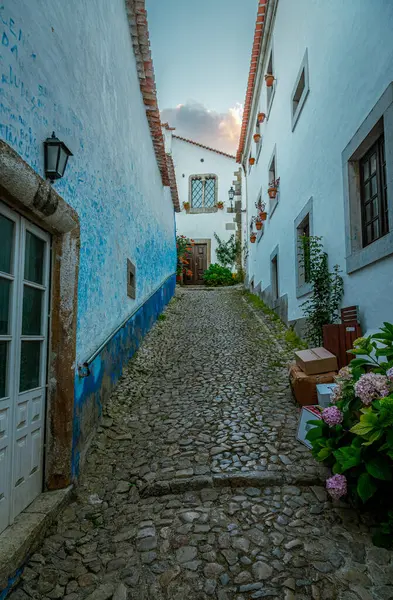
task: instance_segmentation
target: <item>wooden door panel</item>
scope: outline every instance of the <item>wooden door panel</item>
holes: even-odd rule
[[[184,277],[184,283],[190,285],[203,285],[204,283],[203,275],[207,267],[207,244],[203,243],[199,244],[197,243],[193,246],[192,253],[190,259],[190,265],[189,267],[192,272],[192,276],[189,277],[187,276]]]

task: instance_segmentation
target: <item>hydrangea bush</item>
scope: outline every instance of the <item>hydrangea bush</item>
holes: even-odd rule
[[[311,428],[306,437],[311,443],[314,457],[331,468],[332,476],[326,480],[326,488],[331,497],[336,500],[346,497],[357,507],[364,507],[376,512],[382,523],[374,535],[374,544],[386,547],[393,547],[393,349],[393,324],[385,323],[378,334],[356,340],[350,353],[356,356],[349,366],[340,370],[336,379],[337,387],[332,397],[330,406],[322,411],[322,419],[308,421],[316,427]]]

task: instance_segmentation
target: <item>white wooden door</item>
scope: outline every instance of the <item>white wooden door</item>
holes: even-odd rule
[[[27,507],[42,490],[46,382],[50,241],[49,235],[0,203],[0,426],[0,531],[6,528],[22,510]]]

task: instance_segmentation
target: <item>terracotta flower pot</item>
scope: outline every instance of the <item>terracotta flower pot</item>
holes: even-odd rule
[[[271,199],[272,199],[276,198],[277,192],[277,188],[275,187],[271,187],[269,188],[268,189],[268,194]]]
[[[266,114],[262,112],[260,112],[259,114],[258,112],[257,120],[259,124],[262,124],[264,121],[266,117]]]
[[[261,221],[266,221],[267,217],[267,213],[263,211],[260,211],[259,213],[259,217]]]
[[[265,74],[265,80],[267,87],[272,87],[274,82],[275,78],[273,75],[268,73],[269,74]]]
[[[217,204],[217,208],[220,210],[222,210],[224,207],[224,203],[222,202],[218,202]]]
[[[253,135],[253,138],[255,143],[259,143],[261,139],[261,135],[257,133]]]
[[[255,158],[251,157],[249,159],[249,163],[251,166],[255,164]]]
[[[256,235],[255,234],[251,234],[250,237],[250,241],[251,243],[255,243],[256,239]]]
[[[256,221],[255,226],[256,224],[256,228],[259,232],[262,228],[262,221]]]
[[[186,202],[184,204],[183,202],[183,207],[186,211],[190,209],[190,203]]]

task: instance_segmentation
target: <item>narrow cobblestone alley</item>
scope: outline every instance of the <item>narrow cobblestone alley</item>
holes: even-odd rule
[[[180,290],[129,365],[105,410],[104,420],[93,443],[73,502],[66,508],[26,568],[20,586],[9,596],[13,600],[33,598],[79,600],[135,599],[174,600],[245,600],[259,598],[333,600],[386,600],[393,598],[391,553],[372,546],[367,519],[359,516],[342,503],[329,502],[323,486],[324,473],[304,446],[296,441],[298,413],[291,396],[286,366],[291,354],[283,339],[277,341],[278,327],[246,302],[240,290]]]

